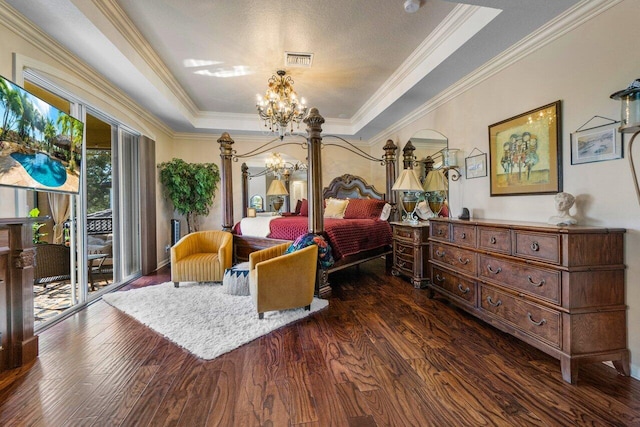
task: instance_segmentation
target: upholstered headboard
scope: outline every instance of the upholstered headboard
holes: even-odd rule
[[[365,199],[369,198],[374,199],[385,200],[385,194],[379,192],[372,186],[368,184],[363,178],[349,174],[344,174],[344,175],[334,178],[327,187],[323,188],[323,198],[328,198],[330,197],[343,199],[352,198],[356,198]]]

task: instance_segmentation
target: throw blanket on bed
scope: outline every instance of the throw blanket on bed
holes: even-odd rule
[[[245,235],[257,237],[267,237],[270,232],[270,225],[271,221],[277,218],[281,218],[278,216],[257,216],[259,217],[245,218],[242,219],[240,225],[242,232]]]
[[[342,219],[324,218],[325,234],[333,250],[333,255],[336,260],[346,256],[392,244],[392,230],[389,222],[378,219]],[[269,223],[271,231],[268,237],[274,239],[293,240],[302,235],[308,233],[308,218],[304,216],[293,216],[291,217],[277,217]],[[244,222],[241,222],[239,231],[242,235],[258,237],[265,237],[250,233],[244,227]]]

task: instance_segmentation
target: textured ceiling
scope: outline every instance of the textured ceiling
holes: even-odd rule
[[[255,110],[256,94],[264,93],[269,77],[284,66],[285,51],[314,53],[312,68],[285,68],[295,81],[295,88],[310,106],[315,106],[326,119],[325,131],[367,140],[399,120],[457,81],[574,5],[578,0],[471,0],[460,3],[438,0],[422,0],[420,9],[412,15],[403,10],[403,0],[268,0],[214,0],[0,0],[8,4],[111,81],[176,132],[208,132],[259,133],[261,129]]]

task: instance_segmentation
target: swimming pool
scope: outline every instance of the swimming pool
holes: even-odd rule
[[[30,176],[40,184],[51,187],[58,187],[64,184],[67,178],[67,174],[64,166],[57,161],[50,158],[46,154],[40,153],[33,154],[11,153],[11,157],[20,163]]]

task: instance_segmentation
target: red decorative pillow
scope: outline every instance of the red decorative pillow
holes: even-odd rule
[[[379,219],[383,209],[386,202],[387,201],[374,199],[349,199],[349,203],[347,206],[344,216],[345,219]]]
[[[302,200],[299,212],[300,216],[308,216],[308,200],[306,199],[302,199]]]

